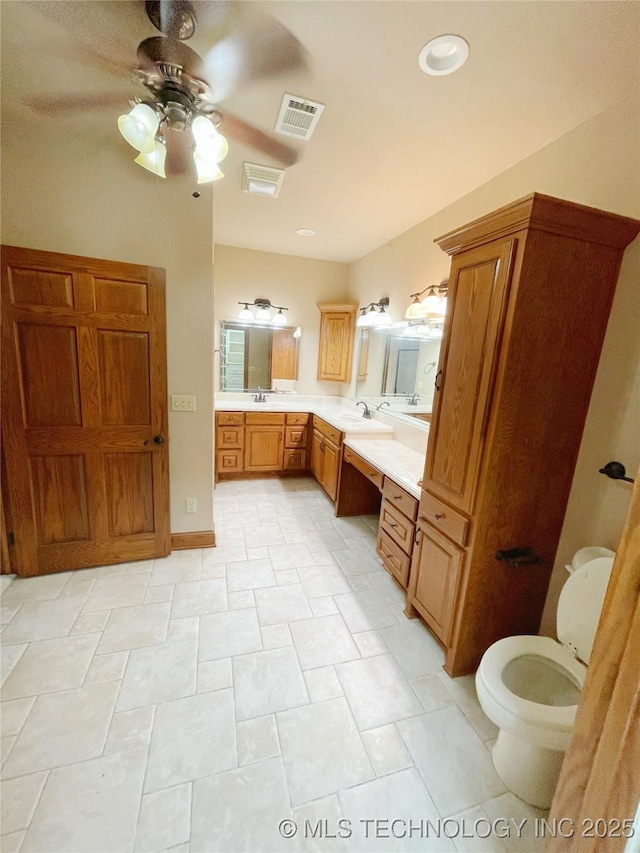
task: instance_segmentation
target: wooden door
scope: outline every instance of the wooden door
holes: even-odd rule
[[[298,345],[291,329],[273,329],[272,334],[271,379],[270,387],[274,387],[275,380],[298,380]]]
[[[450,305],[438,370],[423,488],[468,513],[471,511],[495,372],[507,290],[509,285],[516,239],[496,241],[457,255],[452,262],[449,297]]]
[[[439,639],[446,645],[449,639],[459,575],[464,555],[464,551],[456,546],[427,525],[421,524],[419,540],[411,570],[411,583],[410,594],[422,607],[425,618]]]
[[[170,550],[164,271],[157,268],[2,246],[2,387],[3,399],[2,426],[17,574],[23,576],[166,555]]]
[[[328,441],[324,440],[322,444],[323,466],[321,483],[333,501],[335,500],[337,493],[340,462],[340,449]]]
[[[245,426],[245,458],[244,471],[249,472],[255,472],[281,470],[283,465],[283,440],[284,428],[280,426],[258,425],[258,426]]]

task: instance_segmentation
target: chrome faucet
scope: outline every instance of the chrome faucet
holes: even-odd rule
[[[376,406],[376,410],[379,411],[380,411],[383,406],[387,406],[390,407],[390,403],[387,401],[383,401]]]
[[[417,393],[412,394],[407,400],[408,405],[417,406],[417,400],[419,396]]]
[[[258,387],[258,392],[255,396],[254,398],[254,402],[258,403],[262,403],[266,402],[266,397],[261,387]]]
[[[362,417],[366,419],[371,419],[371,413],[368,406],[366,402],[362,401],[358,401],[355,405],[361,405],[364,407]]]

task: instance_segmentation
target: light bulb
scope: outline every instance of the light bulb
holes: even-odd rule
[[[390,316],[387,312],[384,306],[381,306],[380,311],[374,315],[375,325],[378,327],[390,326],[392,321]]]
[[[440,306],[440,298],[432,288],[430,292],[427,296],[422,303],[427,314],[437,314]]]
[[[254,317],[253,312],[249,308],[247,303],[245,303],[244,308],[239,312],[238,319],[245,321],[253,321]]]
[[[286,324],[286,318],[281,308],[273,318],[272,320],[272,324],[282,326]]]
[[[258,307],[256,313],[256,320],[265,321],[270,321],[271,317],[269,309],[265,307]]]
[[[365,309],[361,309],[362,311],[361,315],[358,318],[356,325],[358,327],[368,327],[370,324],[367,313]]]
[[[152,107],[145,103],[137,103],[128,114],[122,115],[118,118],[118,128],[124,139],[133,147],[141,153],[152,153],[155,146],[155,136],[159,123],[158,115]]]
[[[135,158],[134,162],[153,173],[162,178],[166,178],[165,169],[166,149],[165,145],[156,139],[154,151],[146,153],[141,153]]]

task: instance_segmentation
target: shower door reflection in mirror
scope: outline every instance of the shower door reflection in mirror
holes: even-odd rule
[[[220,326],[220,391],[254,391],[260,388],[267,390],[295,391],[298,374],[298,364],[300,331],[299,327],[276,327],[269,325],[247,324],[231,321],[221,321]]]

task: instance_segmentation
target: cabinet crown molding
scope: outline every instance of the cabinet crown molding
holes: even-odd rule
[[[625,248],[640,232],[640,221],[627,217],[534,192],[435,239],[436,243],[450,255],[483,244],[489,237],[498,238],[527,229],[543,231],[565,237],[618,248]]]

